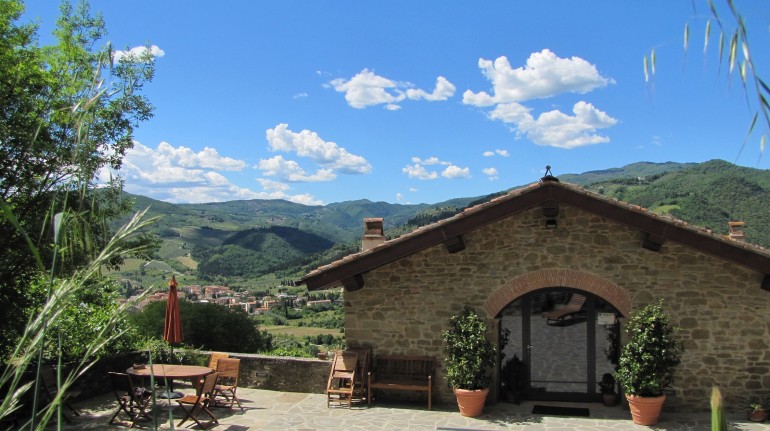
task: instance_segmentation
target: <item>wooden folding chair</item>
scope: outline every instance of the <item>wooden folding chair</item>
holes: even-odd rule
[[[46,365],[41,368],[42,391],[50,403],[57,402],[56,398],[59,396],[59,388],[57,380],[56,370],[51,366]],[[65,406],[76,416],[80,416],[80,414],[70,403],[70,399],[78,396],[82,392],[78,390],[67,389],[60,397],[58,402]],[[66,414],[62,413],[63,418],[67,423],[71,423],[71,419]]]
[[[197,391],[196,395],[187,395],[182,398],[176,400],[185,413],[185,417],[176,426],[180,426],[190,418],[203,429],[206,428],[197,417],[202,413],[206,413],[211,419],[208,424],[217,423],[218,421],[209,408],[211,404],[212,396],[219,373],[215,372],[206,376]]]
[[[327,407],[330,407],[333,399],[336,399],[340,405],[346,400],[349,408],[352,408],[353,392],[355,388],[356,373],[358,360],[358,353],[351,351],[337,351],[335,355],[327,384]]]
[[[367,399],[368,391],[368,379],[367,377],[371,369],[372,355],[372,347],[353,347],[348,349],[349,350],[357,353],[358,357],[356,373],[355,388],[353,395],[354,401],[358,402],[362,402]]]
[[[118,403],[118,407],[108,423],[112,425],[121,412],[126,414],[133,428],[137,419],[142,418],[152,420],[146,410],[150,405],[152,393],[143,387],[136,387],[134,386],[130,375],[123,373],[109,372],[111,387]]]
[[[222,358],[218,360],[217,369],[219,373],[219,377],[212,396],[213,406],[221,406],[229,404],[229,407],[232,408],[233,404],[237,403],[242,411],[245,411],[236,395],[238,384],[240,361],[238,358]],[[219,400],[224,398],[224,402]]]
[[[220,352],[211,352],[210,356],[209,361],[208,367],[212,369],[213,370],[217,370],[217,368],[218,360],[224,358],[229,358],[229,354],[228,353]]]

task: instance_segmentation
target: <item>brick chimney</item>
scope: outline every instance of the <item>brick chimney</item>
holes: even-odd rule
[[[729,229],[729,238],[734,241],[745,242],[745,235],[743,229],[745,222],[741,221],[728,221]]]
[[[362,251],[366,251],[379,245],[384,243],[386,239],[385,240],[383,225],[383,218],[364,218],[364,233],[362,237]]]

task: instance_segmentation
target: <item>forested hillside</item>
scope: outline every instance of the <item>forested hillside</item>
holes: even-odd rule
[[[364,217],[384,217],[386,236],[393,238],[421,226],[449,217],[466,208],[496,197],[510,189],[481,197],[455,199],[435,204],[404,205],[364,200],[335,203],[324,206],[307,206],[280,200],[258,200],[200,204],[171,204],[133,195],[136,208],[150,207],[150,214],[163,216],[154,229],[164,242],[156,262],[127,265],[123,274],[127,279],[156,281],[169,272],[188,274],[188,281],[214,281],[244,288],[258,284],[273,284],[280,280],[295,279],[317,267],[358,251]],[[745,221],[748,241],[770,248],[770,171],[741,167],[723,161],[715,160],[700,164],[657,163],[641,162],[618,168],[559,176],[559,180],[580,185],[592,191],[645,207],[660,214],[667,214],[720,233],[727,233],[727,222],[733,220]]]
[[[741,167],[718,159],[700,164],[696,164],[686,169],[635,178],[618,179],[593,183],[585,187],[590,190],[628,202],[640,205],[661,214],[667,214],[699,226],[707,227],[718,233],[726,234],[728,230],[728,221],[746,221],[745,231],[748,242],[770,248],[770,171]]]

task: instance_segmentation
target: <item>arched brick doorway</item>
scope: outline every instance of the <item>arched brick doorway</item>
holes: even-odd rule
[[[551,269],[545,269],[528,273],[508,281],[489,297],[485,303],[485,308],[489,316],[498,317],[500,312],[509,304],[525,294],[541,289],[559,286],[584,291],[599,297],[611,304],[624,317],[628,316],[631,310],[631,302],[628,293],[611,281],[589,273],[571,270]]]
[[[543,270],[526,274],[509,281],[490,297],[485,304],[486,311],[499,319],[501,350],[505,355],[500,371],[501,394],[511,396],[511,388],[525,398],[535,400],[595,401],[600,399],[597,383],[604,373],[612,373],[616,364],[619,344],[619,317],[627,316],[630,311],[630,300],[625,291],[610,281],[589,273],[569,270]],[[510,375],[517,375],[511,384]]]

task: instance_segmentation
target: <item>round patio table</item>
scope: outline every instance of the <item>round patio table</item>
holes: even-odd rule
[[[173,364],[155,364],[142,368],[129,367],[126,372],[132,376],[147,377],[153,376],[156,378],[163,378],[171,380],[176,379],[190,379],[196,387],[200,378],[213,372],[211,368],[200,366]],[[164,390],[165,398],[178,398],[184,395],[174,392],[170,386],[169,389]]]

